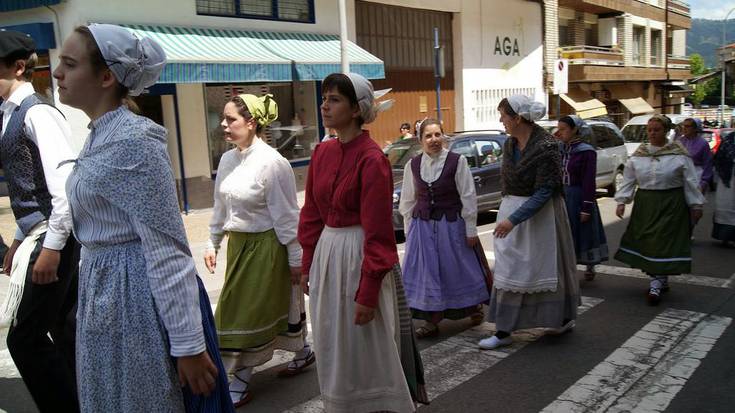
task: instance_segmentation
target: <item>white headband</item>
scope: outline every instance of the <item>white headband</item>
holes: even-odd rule
[[[149,37],[139,38],[134,34],[123,27],[107,24],[90,24],[89,28],[109,69],[112,71],[119,83],[128,88],[131,96],[137,96],[146,88],[155,84],[166,63],[165,53],[159,44]]]
[[[362,118],[364,123],[368,124],[372,122],[376,119],[378,113],[389,109],[393,104],[394,100],[389,100],[378,102],[375,101],[387,93],[392,89],[383,89],[378,91],[374,91],[371,82],[361,75],[354,73],[347,73],[346,75],[351,82],[355,91]]]
[[[534,122],[544,117],[546,112],[546,108],[544,104],[534,101],[530,98],[524,95],[514,95],[507,98],[508,102],[515,113],[529,121]]]

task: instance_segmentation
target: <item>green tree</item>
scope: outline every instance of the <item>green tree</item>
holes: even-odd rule
[[[698,76],[707,73],[708,71],[705,65],[703,57],[699,53],[694,53],[689,56],[690,60],[690,68],[692,76]]]

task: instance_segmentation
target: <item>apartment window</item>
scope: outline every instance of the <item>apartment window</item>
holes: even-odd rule
[[[642,26],[634,26],[633,33],[633,57],[632,55],[634,65],[643,65],[644,38],[645,30]]]
[[[559,46],[561,47],[573,45],[569,38],[569,31],[568,26],[564,25],[560,25],[559,27],[558,25]]]
[[[211,15],[231,17],[236,17],[309,23],[315,23],[314,0],[196,0],[197,14],[204,15]]]
[[[651,65],[657,66],[662,64],[661,57],[662,36],[662,32],[658,30],[651,30]]]

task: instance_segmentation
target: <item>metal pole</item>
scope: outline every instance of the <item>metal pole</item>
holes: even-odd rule
[[[350,69],[349,69],[348,46],[347,48],[348,43],[347,36],[348,38],[347,25],[347,18],[346,5],[345,0],[338,0],[339,13],[340,33],[340,42],[341,64],[341,69],[342,73],[349,73]]]
[[[434,39],[435,63],[435,83],[436,93],[437,115],[437,120],[441,123],[442,119],[441,110],[440,83],[441,79],[439,71],[440,66],[442,62],[439,60],[441,57],[439,41],[439,30],[436,26],[434,29]]]
[[[720,128],[724,127],[724,113],[725,99],[726,77],[726,62],[725,58],[726,36],[726,26],[727,20],[732,12],[735,11],[735,8],[732,8],[727,14],[723,21],[722,32],[722,44],[721,55],[722,61],[721,84],[721,97],[720,116],[719,123]]]

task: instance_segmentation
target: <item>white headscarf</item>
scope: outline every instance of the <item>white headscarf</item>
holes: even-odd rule
[[[507,98],[508,102],[515,113],[529,121],[534,122],[544,117],[546,113],[546,108],[544,104],[534,101],[526,95],[514,95]]]
[[[373,122],[376,118],[378,113],[389,109],[393,104],[393,100],[389,100],[378,102],[375,101],[387,93],[392,89],[383,89],[378,91],[374,91],[371,82],[361,75],[354,73],[347,73],[346,76],[350,79],[356,94],[357,100],[361,113],[361,117],[366,124]]]
[[[139,38],[133,33],[122,27],[109,24],[90,24],[89,29],[93,36],[108,67],[113,73],[119,83],[128,88],[130,96],[137,96],[146,88],[155,84],[166,63],[165,53],[159,44],[149,37]]]

